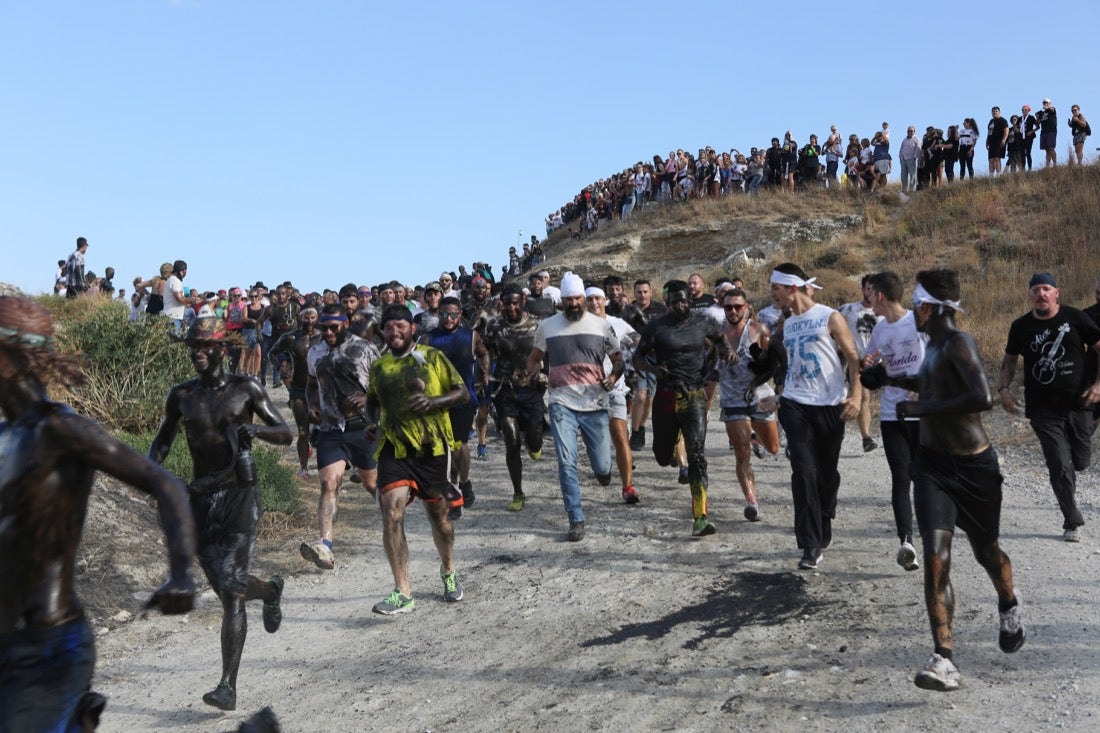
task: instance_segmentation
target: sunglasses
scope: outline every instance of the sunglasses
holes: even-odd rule
[[[439,317],[442,319],[447,319],[456,320],[461,317],[461,313],[451,312],[442,312]]]
[[[320,330],[323,332],[335,332],[339,331],[341,327],[341,323],[332,323],[320,325]]]
[[[723,308],[728,311],[731,310],[741,311],[747,307],[747,304],[732,304],[728,305],[724,305]]]

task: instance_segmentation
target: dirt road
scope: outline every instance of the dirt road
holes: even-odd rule
[[[369,611],[393,586],[381,544],[378,511],[359,486],[346,484],[338,527],[336,572],[320,572],[297,557],[297,541],[258,550],[258,571],[288,568],[282,630],[265,635],[255,603],[239,681],[238,712],[222,713],[200,702],[219,678],[218,607],[208,592],[203,607],[187,616],[140,619],[100,636],[96,688],[110,697],[101,730],[112,733],[229,731],[257,709],[271,704],[288,732],[397,731],[668,731],[1095,730],[1100,724],[1100,585],[1095,474],[1083,475],[1080,492],[1087,525],[1080,545],[1060,541],[1061,520],[1036,449],[1002,449],[1006,477],[1001,543],[1014,562],[1029,640],[1019,653],[1005,656],[997,647],[995,594],[959,535],[954,563],[956,656],[963,675],[963,689],[949,695],[921,691],[911,681],[932,650],[918,573],[906,573],[896,565],[887,469],[881,449],[864,455],[851,425],[840,465],[843,481],[833,543],[817,572],[797,571],[787,462],[781,457],[756,462],[764,521],[747,523],[722,425],[713,419],[708,436],[712,512],[719,534],[691,539],[690,496],[673,469],[660,469],[647,451],[636,457],[640,506],[623,506],[617,486],[602,488],[583,471],[588,537],[569,544],[550,440],[541,462],[525,464],[529,502],[519,515],[504,510],[511,492],[499,442],[491,442],[491,462],[473,465],[477,502],[457,524],[457,560],[466,600],[449,606],[442,601],[437,559],[422,509],[412,506],[409,529],[416,612],[387,619]]]

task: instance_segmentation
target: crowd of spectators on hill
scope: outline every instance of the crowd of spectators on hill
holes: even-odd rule
[[[846,139],[834,124],[822,143],[813,133],[802,146],[788,130],[781,139],[773,136],[768,147],[751,147],[747,154],[734,147],[723,153],[708,145],[693,154],[682,148],[640,162],[587,185],[569,201],[545,218],[547,236],[564,226],[577,238],[596,231],[602,222],[628,218],[636,208],[656,203],[741,194],[756,194],[762,188],[792,191],[799,189],[850,187],[871,193],[884,188],[893,169],[889,123],[885,122],[869,138],[850,133]],[[974,176],[975,151],[982,136],[975,118],[966,118],[961,125],[950,125],[945,129],[927,125],[923,137],[916,137],[917,127],[910,126],[898,152],[903,193],[953,182],[956,163],[960,179]],[[1003,119],[995,106],[985,135],[989,175],[998,175],[1003,170],[1018,172],[1031,169],[1033,146],[1037,138],[1047,166],[1057,165],[1057,113],[1050,99],[1044,99],[1040,110],[1033,116],[1030,105],[1022,105],[1020,114]],[[1078,105],[1073,105],[1068,123],[1074,148],[1069,163],[1083,164],[1085,140],[1092,132]]]

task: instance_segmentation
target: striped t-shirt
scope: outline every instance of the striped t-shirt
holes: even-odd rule
[[[570,321],[562,312],[542,321],[535,332],[533,346],[545,354],[549,367],[549,398],[551,402],[579,411],[606,410],[608,405],[607,393],[601,385],[604,374],[604,357],[620,352],[619,343],[607,321],[586,311],[577,322]]]

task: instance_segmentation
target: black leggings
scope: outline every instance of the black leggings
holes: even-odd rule
[[[884,450],[891,473],[891,499],[897,534],[900,541],[911,540],[913,531],[913,514],[910,489],[911,485],[911,477],[910,468],[919,443],[919,421],[883,421],[880,425]]]
[[[971,179],[974,179],[973,154],[974,146],[960,146],[959,157],[960,174],[959,175],[960,180],[965,179],[968,170]]]

